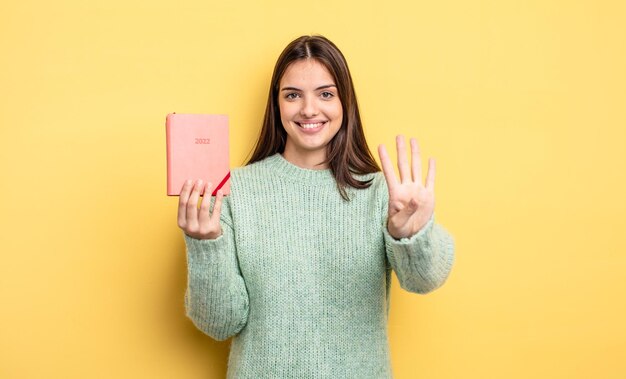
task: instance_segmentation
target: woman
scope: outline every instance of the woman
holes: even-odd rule
[[[231,194],[225,197],[218,191],[212,210],[210,201],[199,202],[202,193],[211,194],[212,184],[188,180],[180,195],[178,223],[184,234],[187,249],[188,285],[185,300],[187,314],[198,328],[215,339],[223,340],[233,336],[228,367],[228,378],[392,378],[387,337],[387,324],[391,270],[395,271],[403,289],[417,293],[427,293],[441,286],[447,278],[454,262],[454,245],[451,236],[433,220],[435,164],[431,158],[424,186],[417,141],[411,139],[411,165],[407,161],[404,137],[397,137],[399,180],[383,145],[378,148],[384,174],[380,171],[366,144],[351,77],[344,57],[333,43],[321,36],[303,36],[289,44],[278,59],[273,75],[262,130],[254,152],[247,165],[233,170],[231,176]]]

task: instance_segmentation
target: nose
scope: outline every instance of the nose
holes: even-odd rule
[[[305,96],[303,99],[302,106],[300,110],[300,114],[304,117],[307,118],[311,118],[315,116],[319,113],[316,102],[314,97],[309,96]]]

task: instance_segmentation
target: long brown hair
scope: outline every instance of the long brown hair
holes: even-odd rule
[[[279,83],[288,66],[295,61],[305,59],[314,59],[324,65],[334,78],[343,110],[342,126],[327,146],[327,157],[324,163],[328,165],[336,181],[339,192],[344,200],[349,200],[346,190],[347,186],[359,189],[368,188],[371,184],[371,180],[359,180],[352,175],[363,175],[380,171],[379,167],[372,155],[366,143],[354,88],[348,65],[343,55],[336,45],[326,38],[319,35],[312,36],[301,36],[290,43],[283,51],[278,59],[273,72],[263,124],[260,134],[251,157],[246,164],[254,163],[274,154],[284,152],[287,135],[282,125],[278,103]]]

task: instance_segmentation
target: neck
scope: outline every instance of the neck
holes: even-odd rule
[[[282,156],[289,162],[301,168],[309,169],[314,170],[322,170],[328,168],[328,164],[324,163],[326,156],[326,149],[324,148],[319,150],[311,151],[297,151],[289,146],[286,146]]]

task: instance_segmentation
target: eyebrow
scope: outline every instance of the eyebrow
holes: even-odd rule
[[[335,87],[336,89],[336,85],[334,84],[328,84],[316,88],[315,91],[332,87]],[[282,91],[286,91],[290,90],[295,91],[302,91],[301,89],[294,87],[284,87],[280,90]]]

